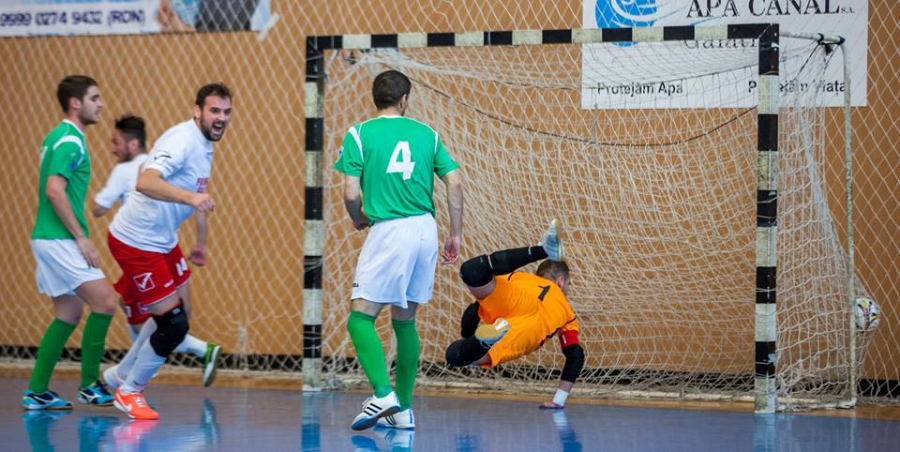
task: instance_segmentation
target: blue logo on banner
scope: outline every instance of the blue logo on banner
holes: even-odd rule
[[[597,24],[599,28],[617,28],[640,27],[649,27],[654,25],[657,19],[657,0],[597,0],[595,11]]]

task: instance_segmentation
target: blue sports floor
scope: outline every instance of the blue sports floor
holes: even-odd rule
[[[357,393],[305,393],[293,390],[260,389],[243,387],[155,384],[146,391],[149,403],[160,411],[160,421],[132,421],[113,407],[90,407],[77,404],[72,412],[23,412],[20,407],[21,393],[28,383],[24,378],[0,378],[0,451],[240,451],[263,452],[288,451],[437,451],[446,452],[507,451],[692,451],[798,451],[827,452],[900,451],[900,421],[801,414],[756,415],[742,411],[659,408],[571,403],[563,412],[539,411],[536,402],[484,397],[417,396],[415,403],[417,428],[414,432],[376,429],[356,433],[348,427],[366,395]],[[74,398],[77,380],[54,379],[53,388],[63,396]]]

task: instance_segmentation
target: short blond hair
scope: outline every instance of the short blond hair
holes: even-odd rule
[[[535,273],[536,275],[555,282],[558,277],[562,277],[568,284],[569,278],[569,265],[564,261],[555,261],[547,259],[540,263]]]

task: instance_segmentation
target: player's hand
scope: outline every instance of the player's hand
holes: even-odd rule
[[[210,195],[206,193],[195,193],[190,203],[190,205],[200,212],[212,212],[215,207],[215,203]]]
[[[206,246],[197,244],[191,251],[188,258],[191,263],[200,266],[204,266],[206,263],[207,255]]]
[[[93,243],[86,237],[81,237],[76,239],[76,243],[89,266],[95,268],[99,268],[101,263],[99,254]]]
[[[565,408],[565,406],[556,404],[551,401],[549,402],[544,402],[538,407],[542,410],[560,410]]]
[[[445,242],[441,261],[442,265],[448,265],[457,261],[460,255],[461,241],[461,237],[457,237],[449,236]]]
[[[360,217],[358,218],[352,219],[354,227],[357,231],[361,231],[369,227],[370,221],[369,217],[363,212],[360,212]]]

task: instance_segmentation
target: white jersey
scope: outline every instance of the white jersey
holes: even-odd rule
[[[120,202],[124,205],[126,201],[134,193],[140,166],[149,160],[149,155],[145,153],[139,153],[130,161],[117,164],[112,170],[105,186],[94,198],[96,204],[104,208],[109,209],[113,207],[116,202]]]
[[[140,171],[155,169],[161,173],[163,179],[171,185],[194,192],[205,193],[211,170],[213,154],[212,142],[205,138],[193,120],[188,120],[169,129],[157,140],[150,153],[149,160]],[[110,226],[110,233],[119,240],[128,245],[145,251],[166,253],[175,248],[178,242],[177,230],[182,222],[192,215],[195,209],[190,205],[156,200],[138,192],[134,192],[127,203],[118,211]]]

